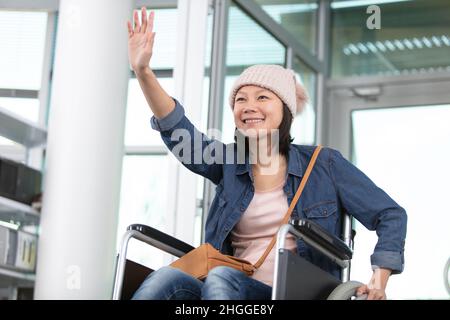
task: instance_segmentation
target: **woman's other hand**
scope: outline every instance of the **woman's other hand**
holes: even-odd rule
[[[363,285],[357,289],[356,296],[358,297],[363,295],[367,295],[367,300],[385,300],[386,298],[385,290],[382,288],[370,288],[369,285]]]
[[[392,272],[390,269],[382,268],[375,268],[371,279],[369,283],[358,288],[356,292],[356,297],[366,294],[367,296],[367,300],[383,300],[387,299],[385,291],[388,279]]]

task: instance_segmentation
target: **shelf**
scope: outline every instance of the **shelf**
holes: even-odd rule
[[[41,146],[45,145],[47,137],[47,133],[46,129],[39,126],[28,120],[16,115],[5,109],[0,107],[0,136],[4,137],[22,145],[28,148]]]
[[[0,196],[0,220],[9,222],[12,221],[20,222],[21,224],[30,225],[38,225],[40,218],[40,213],[28,205]]]
[[[8,266],[0,265],[0,287],[13,286],[27,286],[29,287],[34,285],[35,279],[35,274],[32,272],[23,271],[19,269],[12,267]]]

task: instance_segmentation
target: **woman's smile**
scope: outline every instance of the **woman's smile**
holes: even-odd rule
[[[243,120],[244,124],[246,124],[248,126],[253,126],[258,125],[264,123],[265,119],[257,118],[248,118],[250,119]]]

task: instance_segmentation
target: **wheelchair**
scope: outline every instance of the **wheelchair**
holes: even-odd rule
[[[444,268],[444,285],[449,295],[450,295],[450,257],[449,257]]]
[[[277,234],[274,275],[272,294],[272,300],[365,300],[368,295],[355,296],[356,290],[362,283],[355,281],[350,281],[350,263],[353,252],[354,231],[352,225],[352,218],[346,214],[343,218],[343,241],[314,222],[306,219],[291,219],[288,224],[282,225]],[[129,300],[140,285],[153,270],[127,259],[126,258],[129,241],[134,238],[179,258],[195,248],[182,241],[149,226],[140,224],[134,224],[129,226],[123,237],[117,258],[112,300]],[[308,244],[326,256],[341,267],[341,280],[340,280],[301,257],[285,249],[285,239],[290,234]]]

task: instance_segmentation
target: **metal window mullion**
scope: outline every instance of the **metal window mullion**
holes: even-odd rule
[[[387,76],[381,75],[363,76],[353,77],[349,77],[334,79],[330,79],[327,83],[327,87],[330,89],[344,89],[362,86],[373,86],[382,84],[385,85],[405,85],[421,83],[439,83],[446,80],[450,79],[450,72],[445,71],[428,74],[404,75],[391,75]]]
[[[13,98],[26,98],[35,99],[39,96],[39,91],[37,90],[14,89],[3,88],[1,88],[0,91],[0,97]]]
[[[2,0],[2,9],[17,10],[42,10],[52,12],[56,12],[59,8],[60,0]],[[178,0],[136,0],[135,8],[140,8],[143,6],[155,8],[176,8]]]
[[[207,128],[220,128],[222,123],[222,108],[224,93],[224,85],[226,74],[226,48],[228,17],[229,0],[216,0],[215,3],[213,29],[213,41],[211,53],[211,62],[210,85],[209,103],[210,107],[208,115],[208,119]]]
[[[286,52],[286,56],[285,67],[289,69],[292,69],[293,67],[293,52],[292,47],[287,47]]]
[[[124,155],[147,155],[151,156],[160,155],[168,155],[167,147],[163,146],[125,146],[124,151]]]
[[[48,12],[47,22],[46,39],[44,55],[43,67],[41,81],[41,86],[39,92],[39,123],[44,129],[47,125],[46,121],[50,102],[50,88],[53,65],[54,42],[56,30],[56,13]]]
[[[54,12],[58,10],[59,6],[59,0],[2,0],[1,7],[2,9],[11,10],[26,10],[31,11],[38,10],[43,11]]]
[[[176,8],[177,6],[178,1],[176,0],[136,0],[135,4],[135,8],[139,8],[139,10],[142,6],[154,8]]]
[[[317,24],[318,31],[317,36],[317,55],[322,64],[323,68],[318,74],[316,82],[317,86],[316,95],[316,113],[315,122],[316,120],[315,128],[315,144],[327,144],[327,141],[324,140],[327,135],[328,126],[325,124],[328,118],[329,111],[329,106],[326,105],[327,97],[326,83],[329,76],[330,56],[329,52],[330,34],[330,2],[327,0],[319,0],[319,6]]]
[[[55,12],[59,10],[59,6],[60,2],[59,0],[3,0],[1,5],[2,9],[11,10],[30,10],[28,11],[38,10],[51,12]],[[178,1],[176,0],[136,0],[135,4],[135,8],[141,8],[142,6],[154,8],[176,8]]]
[[[41,80],[37,98],[39,99],[39,109],[38,124],[43,128],[47,128],[47,117],[49,109],[51,92],[51,76],[53,65],[54,42],[54,38],[56,30],[56,12],[48,12],[47,17],[46,36],[45,41],[43,62]],[[26,153],[26,162],[33,167],[44,170],[44,152],[45,146],[46,145],[31,149],[27,148]]]
[[[173,78],[173,68],[169,68],[165,69],[152,69],[153,72],[157,78]],[[136,75],[134,71],[132,70],[130,70],[130,78],[136,78]]]
[[[221,129],[222,125],[222,112],[224,93],[224,86],[226,74],[226,54],[227,46],[226,46],[228,26],[228,12],[230,4],[230,0],[214,0],[213,33],[212,39],[210,83],[209,106],[207,129]],[[204,243],[204,230],[208,212],[215,193],[215,186],[211,181],[205,180],[203,195],[203,200],[202,233],[201,242]]]

